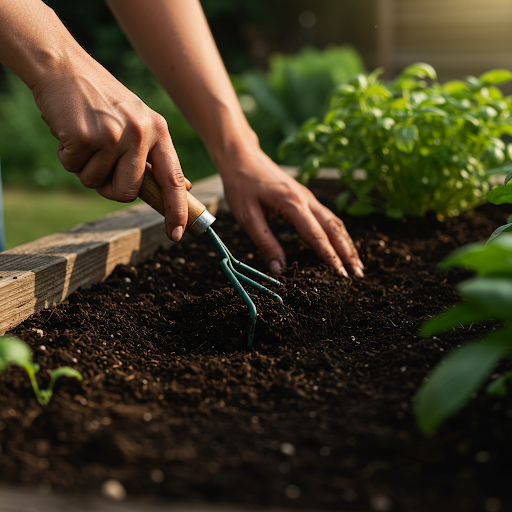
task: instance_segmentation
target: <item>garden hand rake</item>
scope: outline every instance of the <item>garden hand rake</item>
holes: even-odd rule
[[[249,276],[263,280],[271,284],[282,285],[279,281],[235,259],[211,226],[216,219],[199,200],[187,192],[188,207],[188,218],[186,231],[196,238],[207,232],[222,258],[221,263],[221,268],[249,308],[251,323],[248,336],[248,346],[251,347],[254,339],[257,311],[254,303],[242,286],[241,282],[272,298],[275,302],[282,302],[282,297],[248,277],[239,271],[245,271]],[[159,213],[165,216],[165,209],[160,188],[148,167],[144,176],[143,183],[139,192],[139,197]]]

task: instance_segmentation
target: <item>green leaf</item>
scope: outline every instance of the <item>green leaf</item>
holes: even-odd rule
[[[506,355],[511,349],[512,345],[510,337],[498,331],[482,342],[472,342],[457,350],[448,356],[442,364],[438,365],[430,375],[428,381],[422,385],[417,395],[414,411],[418,425],[425,435],[431,436],[442,422],[462,408],[470,399],[472,395],[482,384],[502,357]]]
[[[475,305],[465,302],[462,303],[444,311],[435,317],[423,324],[420,330],[420,334],[423,336],[429,336],[436,333],[445,331],[453,328],[480,322],[488,319],[485,313],[479,310]]]
[[[354,202],[349,206],[346,211],[350,215],[357,216],[361,216],[368,215],[376,211],[375,207],[369,202],[361,199]]]
[[[511,178],[512,180],[512,169],[507,175],[505,178],[504,183],[506,186],[507,184],[510,180]]]
[[[390,218],[399,220],[403,218],[404,218],[404,211],[398,208],[389,208],[385,210],[385,215]]]
[[[507,385],[506,387],[507,381],[512,381],[512,372],[506,372],[497,378],[487,386],[487,393],[491,395],[498,396],[502,397],[508,395]]]
[[[416,126],[401,126],[397,131],[395,137],[395,145],[399,151],[409,154],[414,150],[415,144],[418,137],[418,130]]]
[[[448,114],[444,111],[438,108],[434,107],[427,107],[418,111],[419,116],[420,115],[432,115],[446,117],[447,115]]]
[[[83,377],[81,373],[75,369],[70,367],[62,367],[57,369],[56,369],[51,372],[51,378],[52,380],[56,380],[61,377],[71,377],[75,378],[80,381],[82,381]]]
[[[22,367],[28,365],[32,365],[32,352],[28,344],[17,338],[16,337],[8,335],[0,338],[0,373],[6,370],[10,365],[16,365]]]
[[[497,70],[492,70],[484,73],[479,77],[480,81],[484,84],[501,84],[506,82],[512,80],[512,74],[509,70],[503,69],[495,69]]]
[[[351,191],[344,191],[339,194],[335,199],[336,207],[339,211],[343,211],[346,207],[351,195]]]
[[[497,174],[502,174],[510,172],[512,172],[512,163],[508,163],[506,164],[492,169],[486,170],[486,174],[490,175]]]
[[[455,250],[440,264],[440,268],[444,270],[453,267],[463,267],[475,271],[480,275],[485,276],[512,276],[512,236],[508,235],[504,235],[497,238],[487,245],[483,242],[472,243]]]
[[[447,82],[441,86],[443,92],[445,92],[449,94],[454,94],[467,91],[469,90],[468,84],[462,81],[458,80],[455,80]]]
[[[512,279],[508,279],[504,277],[483,277],[479,276],[462,282],[457,285],[457,289],[461,296],[478,308],[489,318],[501,319],[503,320],[512,319]]]
[[[497,205],[507,203],[512,203],[512,185],[505,185],[503,186],[499,186],[489,192],[487,196],[487,201]]]
[[[499,235],[504,232],[507,232],[512,231],[512,223],[508,223],[508,224],[498,227],[490,236],[486,243],[486,245],[496,238]]]
[[[283,159],[286,155],[290,148],[295,144],[296,140],[295,135],[288,135],[280,144],[278,150],[278,157],[279,159]]]
[[[434,68],[430,65],[426,63],[416,63],[406,68],[402,73],[402,76],[410,76],[420,78],[429,78],[433,80],[437,80],[437,74]]]

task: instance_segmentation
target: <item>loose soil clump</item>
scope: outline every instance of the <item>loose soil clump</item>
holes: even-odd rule
[[[0,435],[3,483],[97,492],[108,478],[118,479],[130,494],[250,505],[355,511],[465,512],[511,510],[510,479],[512,404],[509,397],[499,400],[480,393],[464,411],[446,423],[432,440],[419,435],[412,413],[414,394],[431,369],[454,348],[493,327],[473,326],[425,340],[417,335],[422,322],[459,300],[453,286],[471,274],[458,268],[441,274],[436,267],[447,254],[463,244],[486,238],[511,213],[490,205],[442,224],[432,216],[400,222],[378,217],[346,218],[346,223],[366,266],[364,279],[345,279],[320,263],[314,253],[300,241],[287,224],[279,220],[273,227],[287,253],[289,264],[281,278],[282,305],[250,291],[259,312],[254,349],[247,349],[248,310],[220,269],[219,259],[208,239],[177,244],[141,266],[119,266],[106,281],[72,295],[66,303],[36,314],[12,332],[32,345],[42,385],[53,367],[69,365],[84,373],[84,382],[60,381],[49,407],[38,406],[24,372],[13,368],[0,378]],[[265,270],[254,246],[228,213],[215,223],[215,229],[235,256],[252,266]]]

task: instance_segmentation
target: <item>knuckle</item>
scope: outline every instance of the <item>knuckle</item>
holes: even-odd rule
[[[103,183],[103,180],[98,178],[98,177],[86,175],[84,176],[79,176],[79,178],[82,184],[87,188],[95,189],[100,187]]]
[[[170,137],[168,126],[166,119],[161,115],[155,112],[153,118],[153,125],[156,132],[158,136],[161,136]]]
[[[118,202],[125,203],[129,203],[134,201],[138,196],[138,190],[132,189],[124,189],[126,190],[119,191],[116,195],[116,201]]]
[[[131,143],[140,146],[143,142],[145,138],[145,135],[147,131],[147,125],[143,122],[136,118],[132,118],[129,122],[126,127],[126,131],[129,137]]]

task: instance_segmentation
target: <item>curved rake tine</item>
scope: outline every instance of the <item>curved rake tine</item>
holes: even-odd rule
[[[223,258],[221,262],[221,266],[224,272],[249,308],[251,321],[251,325],[248,338],[248,346],[251,347],[253,342],[255,330],[257,313],[254,303],[240,283],[240,280],[245,284],[250,286],[272,298],[275,301],[282,302],[282,298],[277,294],[242,274],[235,269],[235,265],[239,268],[244,270],[254,277],[257,277],[273,284],[281,284],[278,280],[266,275],[235,259],[219,237],[210,226],[207,231],[211,238],[215,246]]]

